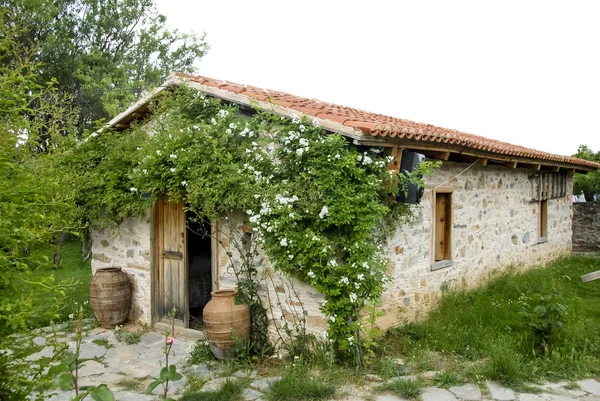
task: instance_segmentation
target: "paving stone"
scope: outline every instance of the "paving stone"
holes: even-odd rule
[[[580,397],[579,396],[578,401],[600,401],[600,396],[588,395],[586,396]]]
[[[39,336],[35,337],[32,340],[33,343],[39,346],[43,346],[46,345],[47,341],[48,340],[44,337]]]
[[[246,401],[254,401],[260,398],[264,395],[260,392],[249,388],[247,388],[243,390],[242,395]]]
[[[42,358],[49,358],[53,356],[54,354],[54,348],[50,346],[46,346],[40,351],[36,353],[30,355],[25,358],[26,361],[36,361]]]
[[[169,388],[168,395],[170,396],[182,393],[184,389],[187,382],[185,378],[182,379],[178,381],[170,382],[169,383]],[[162,385],[158,385],[153,391],[152,394],[158,395],[162,395],[164,392]]]
[[[80,348],[80,358],[83,359],[102,358],[107,352],[107,348],[97,345],[93,343],[88,343],[86,344],[82,344]]]
[[[447,390],[440,388],[433,387],[429,387],[424,389],[421,395],[421,401],[457,401],[457,399],[452,393]]]
[[[378,395],[375,397],[375,401],[405,401],[405,400],[396,396],[390,395]]]
[[[581,380],[577,382],[581,389],[582,390],[586,392],[596,396],[600,396],[600,382],[597,381],[593,379],[588,379],[586,380]]]
[[[264,392],[268,390],[268,389],[273,383],[277,382],[282,379],[279,375],[275,377],[268,377],[261,379],[253,381],[250,385],[250,387],[256,390]]]
[[[154,332],[150,332],[144,333],[141,337],[139,344],[148,347],[157,347],[159,348],[165,345],[165,335]]]
[[[510,389],[502,386],[494,382],[490,381],[486,383],[491,397],[493,400],[502,401],[511,401],[515,400],[515,396],[514,391]]]
[[[436,375],[440,373],[439,371],[427,371],[423,373],[422,372],[421,376],[426,379],[433,379]]]
[[[82,363],[83,366],[80,365],[79,372],[79,377],[83,377],[102,374],[107,370],[103,364],[93,360],[89,360]]]
[[[401,376],[388,380],[387,383],[391,383],[399,380],[412,381],[416,381],[417,379],[417,377],[413,375],[404,375],[406,376]]]
[[[199,365],[195,365],[189,366],[185,369],[185,373],[188,374],[192,375],[196,377],[204,377],[211,376],[211,372],[207,364],[200,364]]]
[[[547,401],[548,399],[547,395],[545,393],[544,396],[538,394],[534,394],[524,393],[523,394],[519,394],[519,401]]]
[[[156,397],[152,395],[146,394],[135,393],[126,391],[118,391],[120,392],[115,392],[115,399],[119,401],[152,401],[156,399]]]
[[[370,381],[381,382],[382,380],[381,376],[373,374],[367,374],[366,373],[365,378]]]
[[[449,391],[454,394],[462,400],[467,401],[480,401],[482,398],[481,390],[475,384],[470,383],[459,386],[450,387]]]
[[[587,393],[579,389],[568,389],[569,383],[565,381],[560,382],[552,383],[545,383],[538,387],[544,391],[553,394],[564,394],[571,397],[578,397],[586,395]]]

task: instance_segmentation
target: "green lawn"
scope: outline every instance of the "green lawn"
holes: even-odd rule
[[[33,273],[33,277],[39,277],[53,275],[56,283],[62,283],[69,284],[65,290],[66,302],[58,311],[58,322],[70,320],[69,315],[73,314],[76,316],[80,306],[84,307],[84,317],[91,317],[93,314],[89,305],[89,287],[92,275],[90,263],[89,259],[86,263],[81,263],[81,244],[77,241],[65,243],[62,249],[62,261],[61,266],[55,269],[45,268],[37,268]],[[31,328],[48,326],[50,323],[49,319],[45,317],[41,317],[29,323]],[[53,250],[45,249],[34,253],[38,255],[47,255],[52,261]],[[46,301],[39,298],[36,302],[42,304]]]
[[[600,280],[583,284],[578,276],[600,269],[600,257],[590,256],[574,256],[558,260],[547,267],[516,274],[510,272],[501,275],[484,287],[468,291],[453,291],[445,294],[439,307],[423,322],[409,325],[391,331],[385,340],[384,353],[415,355],[433,351],[457,362],[453,368],[460,371],[465,378],[475,381],[490,378],[515,387],[527,381],[546,379],[570,379],[600,375]],[[546,337],[537,336],[531,322],[536,322],[542,325],[555,323],[554,330]],[[566,306],[566,314],[561,317],[557,310]],[[546,297],[540,302],[539,295]]]

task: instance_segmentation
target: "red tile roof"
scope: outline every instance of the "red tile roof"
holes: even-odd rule
[[[369,112],[354,108],[328,103],[293,95],[288,93],[239,84],[228,81],[218,80],[202,76],[196,76],[175,72],[172,76],[196,83],[209,89],[216,88],[223,93],[231,93],[232,97],[242,96],[259,101],[269,102],[273,104],[311,117],[315,117],[347,127],[365,140],[371,137],[393,142],[411,143],[416,150],[420,146],[439,145],[450,151],[454,149],[465,150],[471,150],[478,154],[487,153],[509,157],[532,159],[541,164],[551,162],[583,167],[587,170],[600,169],[600,164],[572,157],[557,155],[475,135],[436,126]]]

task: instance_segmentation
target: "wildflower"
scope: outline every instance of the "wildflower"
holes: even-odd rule
[[[283,238],[282,240],[281,238],[280,245],[285,247],[288,246],[288,242],[286,238]]]
[[[227,117],[229,114],[230,113],[226,110],[221,109],[220,111],[219,109],[218,115],[223,118]]]
[[[167,339],[167,344],[169,345],[173,345],[175,341],[176,340],[172,337],[170,335]]]
[[[318,127],[320,126],[319,121],[318,123],[317,119],[313,119],[312,124],[314,125],[312,126]]]
[[[358,273],[357,278],[359,281],[363,281],[365,276],[363,275],[365,274],[360,273],[362,274],[359,274]]]
[[[237,128],[237,125],[234,123],[230,123],[229,126],[229,128],[233,129]]]
[[[68,318],[72,320],[74,318],[74,314],[72,313],[68,315]]]
[[[210,124],[216,125],[217,123],[215,119],[216,118],[211,118],[210,122],[212,123]]]
[[[300,125],[299,128],[300,131],[303,132],[307,129],[306,128],[304,125]]]
[[[131,187],[130,190],[132,192],[137,192],[137,188],[133,187]]]
[[[177,159],[177,155],[175,154],[170,154],[170,156],[169,157],[173,159]]]
[[[322,220],[328,213],[328,208],[327,206],[323,206],[319,214],[319,216]]]
[[[329,265],[333,266],[331,267],[336,267],[338,264],[336,260],[335,259],[331,259],[329,262]]]
[[[350,293],[349,298],[351,303],[355,303],[357,299],[357,295],[354,293]]]
[[[308,277],[312,278],[315,278],[316,277],[315,273],[311,270],[307,273]]]
[[[348,277],[345,276],[341,278],[340,281],[342,283],[347,284],[345,285],[349,284],[349,280]]]
[[[161,155],[161,151],[160,150],[156,150],[156,154],[160,156]]]
[[[336,322],[337,314],[333,314],[335,315],[330,316],[328,319],[333,323],[335,323]]]
[[[81,332],[81,328],[78,324],[75,328],[75,333],[78,334]]]
[[[347,339],[351,346],[353,344],[354,340],[354,336],[349,336],[351,337],[347,337],[349,338]]]
[[[181,182],[182,186],[186,187],[187,186],[187,182],[188,181],[184,180]]]
[[[299,156],[301,156],[303,154],[304,150],[304,148],[299,148],[296,150],[296,154]]]
[[[293,124],[297,124],[301,121],[299,117],[295,114],[292,114],[291,117],[292,118],[292,122]]]
[[[175,168],[170,168],[170,170],[173,174],[176,170]]]
[[[145,169],[141,170],[143,171],[143,173],[147,175],[147,170]]]
[[[232,132],[232,130],[228,128],[226,131],[227,134],[231,134]]]

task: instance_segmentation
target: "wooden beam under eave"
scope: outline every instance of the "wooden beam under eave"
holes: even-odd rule
[[[449,160],[451,152],[446,151],[444,152],[427,150],[423,150],[419,152],[423,154],[426,156],[434,158],[440,160],[445,160],[445,161]]]
[[[514,161],[503,161],[497,160],[491,159],[493,160],[489,160],[495,164],[506,167],[511,169],[515,169],[517,166],[518,162]]]
[[[540,170],[545,171],[554,172],[556,173],[560,171],[560,167],[558,166],[554,166],[542,165],[540,169]]]
[[[525,168],[535,170],[540,170],[541,166],[541,164],[537,163],[532,163],[518,162],[518,167],[523,168]]]

